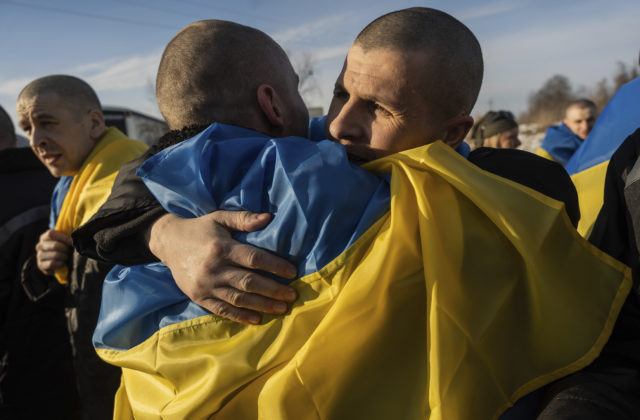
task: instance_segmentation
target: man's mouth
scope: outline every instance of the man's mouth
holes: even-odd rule
[[[359,166],[364,164],[370,161],[370,160],[353,154],[347,151],[347,155],[350,162],[354,164]]]
[[[62,156],[62,154],[56,153],[48,153],[41,155],[42,160],[48,165],[54,165]]]
[[[369,148],[361,145],[356,145],[348,143],[340,142],[343,145],[347,154],[348,158],[350,162],[356,165],[362,165],[372,160],[375,160],[375,156]]]

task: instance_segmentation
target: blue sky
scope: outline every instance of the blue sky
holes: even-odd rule
[[[15,100],[21,88],[35,78],[51,74],[70,74],[83,78],[95,88],[104,105],[123,106],[159,117],[153,94],[154,77],[163,47],[182,27],[196,20],[213,18],[231,20],[263,30],[279,42],[291,55],[294,61],[309,53],[314,61],[316,90],[305,98],[310,106],[328,107],[334,83],[351,42],[367,23],[386,12],[412,6],[426,6],[441,9],[460,19],[476,34],[483,48],[486,77],[473,115],[485,112],[490,108],[524,111],[530,93],[537,89],[551,76],[557,73],[567,75],[575,87],[588,86],[603,78],[613,76],[617,60],[630,64],[637,62],[640,45],[640,3],[636,0],[571,0],[421,1],[357,0],[353,1],[261,0],[210,1],[202,0],[110,0],[100,1],[84,0],[0,0],[0,103],[15,120]]]

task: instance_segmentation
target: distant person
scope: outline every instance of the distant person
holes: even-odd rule
[[[20,127],[29,136],[31,148],[53,176],[60,179],[53,193],[49,228],[41,235],[34,255],[25,262],[23,276],[26,290],[35,298],[49,295],[62,284],[65,288],[66,313],[83,419],[112,419],[114,394],[120,382],[120,370],[108,365],[98,358],[91,344],[91,337],[97,321],[104,278],[111,266],[81,256],[73,251],[69,234],[84,221],[88,219],[106,199],[118,170],[122,164],[135,158],[147,149],[143,143],[129,139],[114,127],[106,128],[98,96],[87,83],[75,77],[63,75],[53,75],[38,79],[28,84],[18,96],[17,111]]]
[[[557,126],[550,126],[548,129],[540,147],[536,152],[539,155],[557,162],[565,166],[568,161],[585,139],[592,129],[597,117],[597,107],[591,100],[585,99],[579,99],[569,103],[566,109],[564,118],[561,124]]]
[[[475,148],[484,147],[507,149],[514,149],[519,147],[521,143],[518,137],[519,132],[518,125],[512,112],[500,110],[501,111],[490,111],[481,118],[473,127],[471,131],[471,140]]]
[[[47,300],[40,303],[31,302],[23,290],[20,279],[22,265],[31,254],[42,231],[47,228],[50,198],[56,181],[29,148],[16,148],[16,135],[10,117],[0,106],[0,187],[3,203],[0,207],[0,419],[43,418],[74,418],[73,412],[77,399],[70,344],[66,336],[66,324],[62,293],[55,293]]]

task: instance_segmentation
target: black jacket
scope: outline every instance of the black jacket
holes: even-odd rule
[[[0,190],[3,196],[0,212],[0,418],[24,419],[41,418],[64,419],[73,418],[77,399],[71,351],[67,332],[62,289],[60,288],[44,302],[34,303],[25,294],[21,285],[20,276],[22,265],[33,252],[40,235],[47,229],[49,216],[49,204],[52,191],[56,181],[29,148],[0,150]]]
[[[31,253],[22,266],[22,285],[27,295],[38,304],[48,304],[59,299],[64,321],[63,337],[71,351],[73,365],[75,372],[73,382],[80,400],[80,409],[82,418],[87,420],[112,419],[114,397],[120,382],[121,373],[120,369],[106,363],[98,357],[92,344],[93,332],[97,323],[101,301],[102,286],[105,276],[114,265],[87,258],[74,251],[71,256],[68,285],[61,286],[54,277],[45,275],[37,268],[33,246],[29,248]],[[38,234],[43,233],[49,226],[45,222]],[[40,418],[52,418],[47,415]]]

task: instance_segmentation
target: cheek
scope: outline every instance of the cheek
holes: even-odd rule
[[[370,146],[374,149],[385,152],[384,154],[390,154],[402,150],[403,147],[402,140],[406,140],[401,137],[396,129],[396,128],[389,124],[375,120],[371,126],[371,135]]]

